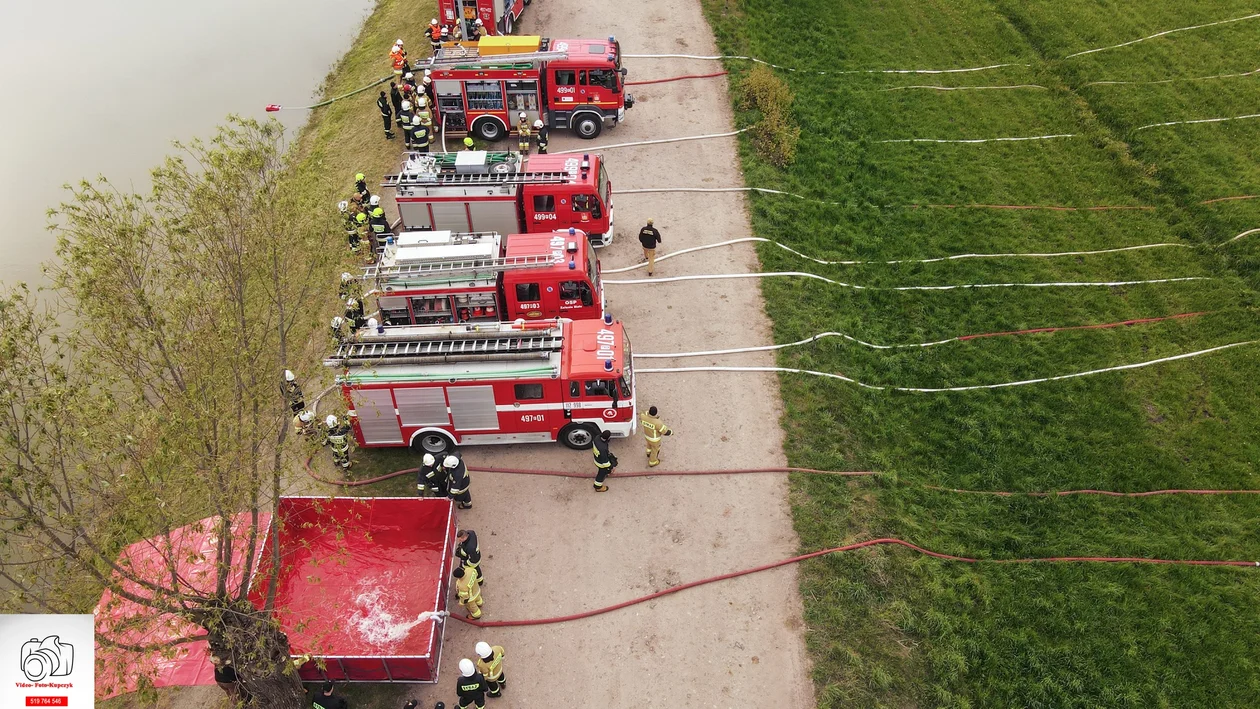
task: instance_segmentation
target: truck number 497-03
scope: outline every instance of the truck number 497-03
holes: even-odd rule
[[[542,423],[545,419],[545,415],[540,413],[536,414],[521,414],[521,421],[524,423]]]

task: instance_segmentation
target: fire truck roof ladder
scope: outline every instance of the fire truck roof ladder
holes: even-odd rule
[[[368,280],[376,278],[387,280],[414,277],[462,275],[472,273],[485,273],[549,267],[556,263],[553,255],[547,254],[455,261],[414,263],[406,263],[390,266],[371,265],[363,267],[363,279]]]
[[[430,58],[424,68],[433,69],[493,66],[517,64],[529,64],[541,61],[563,60],[568,57],[568,51],[540,51],[516,54],[480,55],[476,46],[455,45],[442,48],[435,57]]]
[[[425,339],[342,343],[327,363],[337,365],[361,365],[502,360],[536,359],[548,357],[561,348],[563,337],[545,332],[527,334],[505,333],[496,337],[478,337],[443,339]]]
[[[477,185],[532,184],[561,184],[566,182],[572,177],[569,173],[561,171],[550,172],[500,173],[495,172],[475,173],[452,173],[444,172],[427,175],[415,176],[405,173],[384,176],[380,186],[390,188],[411,183],[429,184],[435,182],[444,186]]]

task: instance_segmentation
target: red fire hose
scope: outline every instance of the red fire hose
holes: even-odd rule
[[[999,564],[1060,563],[1128,563],[1207,566],[1260,567],[1260,562],[1231,560],[1175,560],[1152,558],[1124,557],[1057,557],[984,560],[935,552],[897,538],[880,538],[813,552],[752,568],[702,579],[606,607],[569,615],[550,618],[500,621],[473,620],[464,616],[451,614],[452,618],[477,627],[504,627],[552,624],[582,619],[610,612],[655,599],[691,588],[772,569],[817,557],[880,545],[897,545],[937,559],[974,564],[985,562]]]
[[[660,79],[637,81],[626,82],[626,86],[646,85],[651,84],[666,83],[684,80],[709,78],[713,78],[726,75],[727,71],[714,72],[716,73],[704,74],[686,75]]]

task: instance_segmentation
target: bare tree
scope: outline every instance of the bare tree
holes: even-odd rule
[[[254,574],[255,553],[264,542],[266,513],[276,510],[288,460],[292,462],[291,415],[278,388],[284,368],[317,376],[316,358],[304,349],[322,333],[323,300],[342,253],[323,209],[307,203],[285,162],[282,127],[233,117],[209,143],[192,142],[154,171],[151,196],[122,193],[103,179],[73,188],[73,198],[52,215],[60,262],[48,268],[67,313],[44,313],[23,288],[0,297],[0,578],[15,590],[12,600],[54,612],[81,612],[106,588],[116,596],[180,618],[204,629],[213,653],[234,659],[239,679],[257,707],[282,709],[302,707],[304,694],[290,662],[288,641],[274,618],[279,563]],[[171,532],[209,515],[216,543],[213,584],[191,584],[176,572],[184,550],[171,543]],[[127,543],[153,537],[167,571],[158,578],[118,559]],[[71,322],[65,337],[54,332],[57,319]],[[254,590],[265,589],[259,604],[249,599],[250,579]],[[241,512],[250,522],[232,527]]]

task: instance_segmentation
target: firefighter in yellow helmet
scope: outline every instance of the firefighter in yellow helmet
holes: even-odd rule
[[[530,151],[531,125],[527,118],[527,114],[523,111],[518,113],[518,143],[519,151],[524,155],[528,155]]]
[[[649,467],[659,466],[659,454],[662,436],[672,436],[672,431],[659,416],[657,407],[651,406],[648,410],[640,415],[640,422],[643,428]]]
[[[463,139],[464,151],[476,151],[476,146],[475,142],[472,137],[466,137]]]
[[[356,254],[360,252],[362,241],[368,238],[369,230],[369,218],[367,214],[363,212],[359,212],[355,217],[356,229],[354,233],[348,237],[349,241],[350,250]]]
[[[481,608],[483,601],[481,594],[480,583],[476,569],[469,566],[463,566],[453,569],[453,575],[456,580],[457,597],[460,605],[464,607],[468,618],[473,619],[479,619],[482,614]]]
[[[506,680],[503,668],[504,649],[500,646],[493,646],[483,641],[477,643],[475,647],[477,657],[476,666],[477,671],[481,673],[486,681],[488,696],[494,698],[500,697]]]

